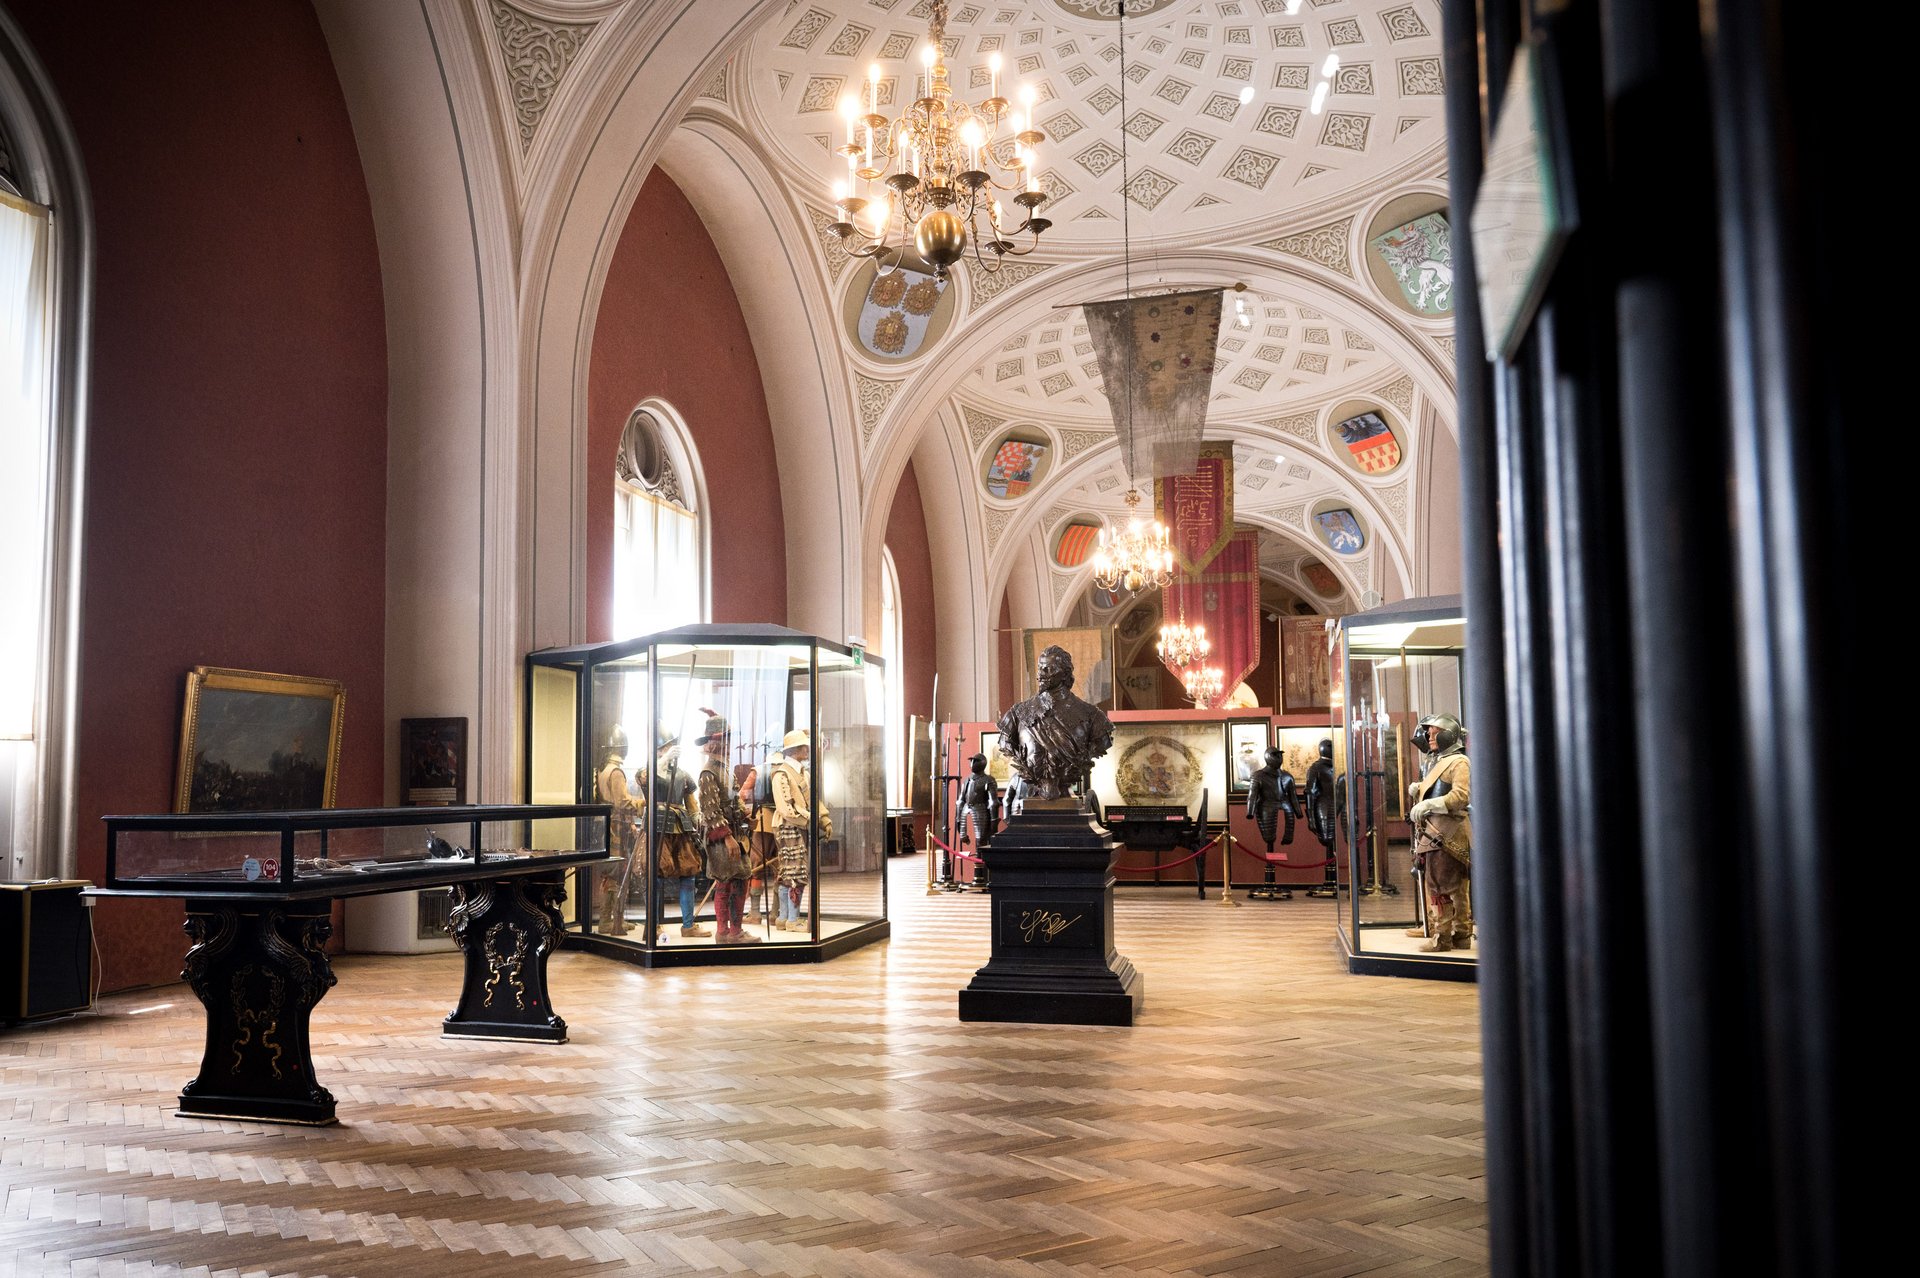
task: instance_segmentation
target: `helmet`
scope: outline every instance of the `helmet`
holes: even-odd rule
[[[1278,746],[1269,746],[1265,752],[1265,764],[1271,768],[1279,768],[1284,761],[1284,753]]]
[[[1413,737],[1414,745],[1424,753],[1437,753],[1449,750],[1459,745],[1464,737],[1464,728],[1456,716],[1448,713],[1440,713],[1427,716],[1420,720]]]
[[[1334,753],[1334,746],[1331,738],[1324,738],[1319,742],[1318,751],[1320,759],[1332,761]]]
[[[611,728],[603,753],[606,757],[617,756],[624,758],[629,750],[629,740],[624,728],[617,724]]]
[[[975,771],[984,770],[988,762],[987,757],[982,753],[977,753],[970,757],[970,763]]]

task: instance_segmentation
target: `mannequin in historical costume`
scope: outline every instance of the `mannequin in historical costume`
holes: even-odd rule
[[[1334,896],[1337,892],[1337,867],[1334,862],[1337,833],[1338,788],[1333,761],[1333,740],[1327,738],[1321,740],[1318,747],[1318,758],[1309,766],[1306,787],[1306,819],[1312,834],[1322,845],[1326,863],[1323,883],[1308,893],[1313,896]]]
[[[705,859],[700,845],[699,814],[695,778],[680,766],[678,738],[664,724],[658,729],[656,757],[648,792],[653,808],[656,886],[654,923],[657,929],[664,928],[666,895],[677,890],[680,910],[680,935],[685,938],[707,937],[713,933],[696,923],[697,877],[703,872]]]
[[[1470,822],[1470,763],[1464,751],[1464,728],[1451,713],[1423,717],[1412,738],[1417,749],[1431,758],[1425,775],[1409,787],[1414,862],[1424,879],[1432,921],[1432,940],[1422,949],[1441,952],[1472,945],[1470,882],[1472,832]],[[1423,929],[1411,929],[1409,935],[1424,935]]]
[[[1246,811],[1259,830],[1269,859],[1273,855],[1277,835],[1281,834],[1280,822],[1284,817],[1284,834],[1277,840],[1283,845],[1291,843],[1294,837],[1295,815],[1295,783],[1291,774],[1284,769],[1284,754],[1276,746],[1266,750],[1264,765],[1251,772]],[[1276,884],[1274,864],[1270,859],[1266,864],[1265,883],[1249,891],[1250,898],[1292,900],[1292,891]]]
[[[609,833],[610,849],[620,862],[600,870],[600,931],[612,935],[626,935],[630,929],[625,917],[626,900],[639,841],[639,806],[631,793],[625,768],[628,739],[624,730],[616,724],[611,730],[596,779],[597,801],[611,805]]]
[[[975,754],[970,761],[970,773],[961,781],[958,800],[964,824],[970,827],[975,856],[990,841],[998,826],[997,816],[1000,799],[997,783],[987,770],[987,757],[983,754]],[[976,863],[974,883],[976,887],[986,886],[988,876],[984,862]]]
[[[809,734],[804,729],[786,733],[780,758],[772,765],[772,787],[775,810],[778,862],[776,898],[780,915],[774,926],[781,931],[811,932],[800,908],[811,876],[809,841],[813,815],[813,801]],[[831,817],[823,803],[818,811],[819,835],[822,839],[832,838]]]
[[[748,815],[735,790],[728,761],[729,735],[726,719],[708,709],[704,732],[694,742],[703,752],[703,763],[698,782],[698,797],[707,873],[713,882],[713,899],[718,944],[757,943],[761,938],[744,933],[742,922],[752,864],[750,849],[751,828]]]

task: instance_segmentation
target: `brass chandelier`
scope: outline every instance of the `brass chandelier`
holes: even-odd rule
[[[1176,667],[1196,666],[1210,654],[1211,642],[1203,625],[1188,625],[1183,614],[1179,622],[1161,626],[1157,651],[1162,660]]]
[[[922,50],[926,91],[895,121],[879,113],[880,65],[872,64],[864,87],[866,112],[852,95],[841,101],[848,139],[837,151],[846,159],[848,175],[834,184],[840,219],[829,228],[856,257],[880,257],[883,270],[898,264],[909,243],[941,279],[970,247],[981,270],[996,271],[1005,257],[1030,254],[1051,222],[1034,214],[1047,197],[1039,188],[1037,146],[1046,136],[1033,122],[1034,89],[1024,89],[1019,111],[999,93],[1000,54],[990,58],[990,97],[977,105],[954,100],[942,51],[949,4],[936,0],[932,5],[927,43]],[[995,191],[1010,191],[1024,218],[1018,227],[1008,227]],[[1031,234],[1032,239],[1020,247],[1012,237]],[[981,252],[983,246],[993,254],[991,265]],[[1011,155],[998,153],[1011,141]],[[876,180],[885,188],[871,195]]]
[[[1093,558],[1095,583],[1104,590],[1133,592],[1164,587],[1172,579],[1173,555],[1166,526],[1158,520],[1148,522],[1139,517],[1138,506],[1141,499],[1137,489],[1130,489],[1125,498],[1130,512],[1124,529],[1101,528]]]
[[[1188,699],[1199,709],[1209,709],[1224,691],[1224,674],[1219,667],[1207,666],[1190,669],[1183,677],[1183,684]]]

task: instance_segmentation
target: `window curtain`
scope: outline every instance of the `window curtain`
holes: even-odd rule
[[[48,423],[45,399],[49,354],[48,306],[50,221],[47,210],[0,191],[0,599],[6,602],[0,609],[0,741],[31,741],[35,734],[45,567]]]
[[[701,621],[701,561],[698,519],[693,512],[621,482],[616,489],[616,516],[614,630],[617,638],[632,637]]]

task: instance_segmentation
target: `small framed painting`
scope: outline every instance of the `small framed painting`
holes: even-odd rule
[[[459,718],[407,718],[401,722],[401,755],[403,762],[402,802],[406,806],[440,806],[465,804],[467,792],[467,747],[468,719]]]

